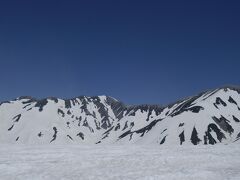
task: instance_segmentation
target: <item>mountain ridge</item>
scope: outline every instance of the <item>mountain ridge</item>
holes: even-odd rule
[[[175,104],[178,102],[182,101],[197,95],[188,96],[181,98],[178,100],[165,104],[166,105],[155,103],[151,104],[151,103],[131,104],[128,104],[111,96],[105,95],[98,95],[90,96],[84,95],[76,96],[72,98],[59,98],[55,96],[51,96],[42,98],[38,98],[31,96],[27,96],[27,95],[25,96],[20,96],[11,100],[4,101],[0,101],[0,105],[4,103],[9,103],[7,102],[21,99],[31,99],[35,101],[39,101],[47,99],[53,100],[55,99],[59,99],[67,101],[68,100],[72,100],[78,98],[85,97],[89,97],[91,98],[104,96],[110,98],[111,98],[126,105],[127,106],[145,106],[143,105],[156,106],[163,107],[163,108],[173,105],[171,104]],[[217,88],[211,88],[206,90],[200,91],[202,92],[198,94],[200,94],[205,93],[209,91],[211,91],[223,89],[229,88],[230,89],[238,91],[240,94],[240,85],[224,85]]]
[[[224,86],[222,87],[205,91],[194,96],[188,97],[166,106],[144,104],[142,105],[128,105],[109,96],[79,96],[75,98],[67,99],[63,99],[52,97],[42,99],[38,99],[28,96],[22,96],[11,101],[0,104],[0,123],[3,125],[0,128],[0,143],[31,143],[35,144],[44,143],[76,143],[97,144],[101,143],[105,144],[120,143],[126,144],[138,143],[143,144],[147,143],[168,144],[195,144],[214,144],[226,142],[227,143],[238,141],[240,138],[240,90],[239,86]]]

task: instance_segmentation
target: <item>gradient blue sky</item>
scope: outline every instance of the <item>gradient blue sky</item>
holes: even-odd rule
[[[193,95],[203,90],[229,84],[240,85],[240,1],[213,1],[209,0],[193,1],[181,1],[123,0],[119,1],[91,0],[64,0],[36,0],[7,0],[0,3],[0,101],[7,100],[23,95],[30,95],[40,98],[48,96],[67,98],[83,95],[100,95],[105,94],[116,98],[130,104],[140,104],[144,103],[165,104],[187,96]]]

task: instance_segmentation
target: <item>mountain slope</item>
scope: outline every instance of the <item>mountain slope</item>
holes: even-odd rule
[[[91,144],[96,144],[101,143],[106,144],[119,143],[162,144],[205,144],[228,143],[240,140],[240,88],[230,86],[204,92],[192,97],[177,102],[165,107],[154,105],[127,106],[113,98],[105,96],[89,97],[83,96],[68,100],[64,100],[55,98],[48,98],[39,100],[29,97],[21,97],[13,101],[5,102],[0,105],[0,143],[52,144],[82,143]]]

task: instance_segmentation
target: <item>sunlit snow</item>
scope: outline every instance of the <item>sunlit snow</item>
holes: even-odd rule
[[[124,179],[159,180],[163,179],[171,180],[175,179],[190,180],[223,180],[227,179],[232,180],[240,180],[240,150],[239,152],[240,144],[236,144],[208,146],[140,146],[133,145],[131,146],[104,146],[100,145],[90,146],[77,145],[57,146],[45,146],[1,145],[0,150],[0,180],[40,180],[44,179],[51,180],[63,180],[67,179],[76,180],[86,180],[90,179],[94,180],[101,179],[106,180],[111,179],[116,180]]]

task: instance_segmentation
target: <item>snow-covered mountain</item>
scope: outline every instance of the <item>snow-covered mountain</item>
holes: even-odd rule
[[[49,98],[38,100],[31,97],[21,97],[9,102],[4,102],[0,104],[0,143],[42,144],[65,144],[69,143],[100,144],[107,144],[120,143],[125,144],[129,143],[150,144],[177,144],[181,145],[188,144],[205,144],[228,143],[240,140],[240,88],[231,86],[208,91],[199,94],[174,103],[165,107],[154,105],[149,105],[129,106],[111,97],[103,96],[89,97],[83,96],[72,99],[66,100],[55,98]]]

